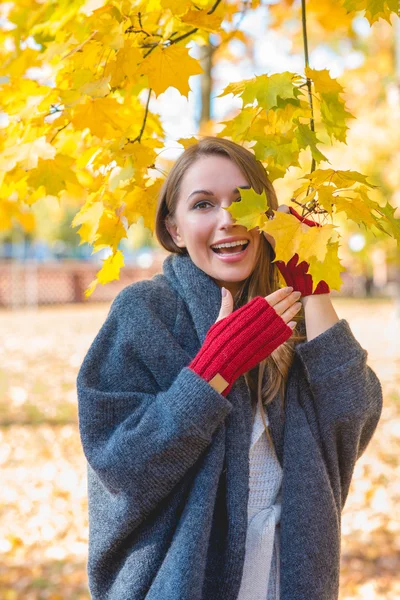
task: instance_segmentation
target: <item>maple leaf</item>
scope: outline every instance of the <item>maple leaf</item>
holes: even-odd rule
[[[94,249],[93,253],[103,249],[110,246],[114,251],[116,251],[122,238],[126,237],[126,230],[121,218],[115,211],[108,209],[104,209],[99,221],[98,227],[96,231],[94,242]]]
[[[295,253],[299,253],[299,263],[303,260],[310,262],[311,257],[315,257],[322,262],[326,255],[328,241],[332,236],[334,232],[334,225],[326,225],[322,227],[309,227],[301,222],[293,215],[278,211],[274,211],[274,218],[271,220],[265,220],[260,229],[270,235],[275,241],[275,248],[276,260],[281,260],[287,263],[292,258]]]
[[[190,9],[184,14],[178,17],[183,23],[192,25],[198,28],[203,29],[207,31],[214,32],[218,32],[219,29],[224,16],[223,14],[216,12],[210,14],[205,10],[198,10]]]
[[[321,105],[320,103],[321,116],[326,128],[327,132],[331,139],[335,138],[345,144],[348,127],[345,120],[356,118],[350,112],[345,109],[344,101],[340,99],[336,93],[321,93],[320,95]]]
[[[105,98],[95,98],[77,106],[74,111],[71,120],[74,126],[78,129],[85,129],[88,127],[93,134],[101,138],[106,137],[114,137],[117,131],[122,133],[125,124],[119,116],[122,110],[121,104],[114,98],[107,97]]]
[[[361,222],[368,226],[376,225],[376,219],[371,211],[376,208],[380,208],[378,204],[369,199],[367,193],[367,189],[364,185],[348,190],[356,195],[353,197],[346,197],[338,196],[334,197],[336,212],[344,211],[348,218],[359,224]]]
[[[143,59],[142,51],[136,46],[132,40],[126,40],[123,47],[117,51],[113,60],[108,62],[104,70],[105,76],[110,75],[110,85],[114,88],[120,86],[125,80],[129,83],[135,83],[139,81],[139,65]]]
[[[306,174],[302,178],[308,179],[313,186],[318,186],[327,182],[334,184],[337,188],[348,187],[356,183],[361,183],[371,188],[375,188],[378,187],[367,182],[367,176],[364,175],[356,171],[348,170],[318,169],[310,174]],[[309,184],[305,184],[306,188]]]
[[[60,191],[65,189],[67,182],[74,184],[79,184],[76,175],[72,169],[75,161],[72,157],[61,154],[58,154],[53,160],[47,160],[39,159],[37,167],[31,171],[27,182],[34,187],[44,186],[48,194],[57,195]]]
[[[296,138],[301,149],[308,147],[310,147],[311,152],[313,157],[317,163],[324,161],[331,163],[328,159],[317,147],[317,143],[322,143],[317,137],[315,132],[310,129],[309,125],[306,125],[299,122],[297,118],[294,121],[298,126],[296,130]]]
[[[147,75],[149,86],[153,89],[157,96],[165,91],[171,86],[179,90],[182,95],[187,96],[190,90],[188,79],[191,76],[204,73],[198,61],[189,55],[188,49],[180,47],[176,45],[172,45],[166,48],[157,47],[140,65],[140,73]]]
[[[181,144],[184,148],[185,149],[194,144],[198,142],[198,139],[194,136],[193,136],[189,138],[181,138],[177,140],[177,143]]]
[[[48,159],[53,159],[57,151],[53,146],[46,141],[45,136],[40,136],[32,141],[5,148],[0,155],[0,170],[5,171],[11,171],[18,164],[25,169],[32,169],[36,168],[39,160],[39,158]]]
[[[311,260],[309,265],[308,272],[312,277],[313,283],[313,292],[317,286],[319,281],[325,281],[331,290],[335,289],[339,292],[343,282],[341,277],[341,273],[345,272],[345,268],[341,264],[338,256],[339,242],[335,242],[331,243],[328,243],[325,259],[323,261],[315,260]]]
[[[383,213],[386,218],[385,222],[381,219],[377,222],[381,225],[386,229],[388,229],[387,233],[396,239],[400,248],[400,215],[396,218],[394,215],[397,209],[394,207],[387,201],[383,207],[379,205],[379,212]]]
[[[243,106],[250,104],[257,100],[259,106],[268,110],[277,106],[279,100],[296,99],[301,93],[295,85],[301,78],[300,76],[289,72],[284,72],[271,75],[261,75],[249,80],[241,82],[229,84],[218,97],[231,93],[242,96]]]
[[[266,128],[269,123],[265,117],[265,113],[253,107],[245,107],[236,116],[227,121],[220,122],[226,126],[217,135],[220,137],[224,137],[228,136],[234,138],[238,141],[247,139],[251,141],[257,138],[262,139],[266,132]]]
[[[365,10],[365,16],[371,25],[372,25],[381,18],[387,20],[391,24],[391,13],[400,14],[400,4],[399,0],[344,0],[343,3],[344,8],[349,12]]]
[[[265,213],[268,209],[268,201],[266,195],[266,191],[264,190],[259,194],[253,189],[243,189],[239,186],[241,198],[239,202],[232,203],[228,208],[224,208],[224,210],[228,211],[237,222],[250,230],[256,227],[260,227],[265,220]]]
[[[178,0],[160,0],[160,3],[163,9],[169,9],[173,15],[179,16],[183,14],[189,10],[193,6],[190,1]]]
[[[99,283],[103,285],[110,282],[114,280],[118,280],[120,275],[120,270],[124,265],[124,258],[122,253],[119,249],[107,258],[103,260],[103,264],[101,268],[96,275],[96,279],[91,282],[89,286],[85,291],[85,297],[88,298],[94,291]]]
[[[159,192],[163,181],[160,178],[155,180],[148,180],[146,186],[138,186],[134,183],[123,198],[123,213],[129,224],[136,223],[142,215],[144,226],[154,232],[156,210]]]
[[[272,135],[265,135],[260,139],[254,136],[257,142],[253,148],[256,158],[262,161],[267,161],[267,165],[269,178],[273,181],[279,177],[283,177],[290,166],[300,166],[298,159],[300,151],[299,145],[296,137]]]
[[[71,226],[74,227],[81,225],[81,226],[77,233],[80,235],[80,245],[86,242],[92,244],[95,240],[99,221],[104,209],[102,202],[98,201],[94,203],[90,198],[74,217]]]
[[[311,69],[308,65],[305,69],[305,73],[308,78],[312,79],[316,92],[324,94],[329,93],[338,93],[345,92],[343,88],[337,80],[331,77],[327,69],[319,70]]]
[[[332,194],[338,189],[331,185],[321,185],[318,189],[318,203],[326,210],[332,218],[333,212],[333,208],[335,205],[336,197]],[[316,195],[317,191],[315,190],[313,195]]]

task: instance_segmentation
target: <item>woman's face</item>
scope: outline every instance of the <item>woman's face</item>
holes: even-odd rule
[[[230,213],[223,209],[229,207],[231,203],[240,200],[239,186],[250,188],[249,183],[239,168],[228,157],[212,155],[199,158],[186,172],[182,180],[175,215],[175,224],[167,224],[167,228],[178,247],[186,248],[193,262],[211,277],[220,287],[224,286],[234,295],[253,271],[260,240],[258,227],[248,231],[244,226],[234,223]],[[221,254],[215,253],[210,246],[230,237],[249,241],[247,248],[235,256],[223,249]],[[244,247],[235,247],[230,250],[237,252]]]

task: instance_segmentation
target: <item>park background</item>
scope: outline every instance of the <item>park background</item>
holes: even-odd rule
[[[34,204],[37,227],[28,233],[17,224],[0,234],[0,456],[2,476],[0,499],[0,597],[6,600],[27,599],[80,600],[89,598],[86,573],[87,533],[86,465],[79,440],[75,378],[86,352],[105,319],[112,300],[123,287],[161,271],[165,255],[141,220],[130,228],[128,238],[122,242],[126,262],[118,280],[98,287],[87,300],[83,294],[108,252],[93,253],[88,244],[82,244],[71,222],[78,208],[74,201],[61,203],[49,195]],[[339,317],[347,319],[355,336],[369,353],[369,363],[381,380],[384,393],[384,408],[377,431],[365,454],[358,461],[342,521],[341,599],[394,600],[400,597],[399,451],[400,447],[400,257],[393,239],[377,235],[339,218],[342,236],[341,259],[346,268],[340,292],[332,291],[333,302]],[[338,29],[337,35],[326,35],[326,23],[316,17],[309,22],[310,61],[314,68],[326,68],[345,85],[347,105],[358,118],[350,123],[347,146],[337,144],[325,150],[335,168],[356,169],[369,175],[378,187],[375,197],[400,207],[400,18],[392,16],[392,26],[380,19],[372,28],[363,16],[354,17],[351,32]],[[190,45],[194,56],[201,56],[205,74],[192,77],[188,99],[172,87],[151,101],[151,109],[159,114],[166,132],[165,149],[160,156],[160,163],[166,170],[183,149],[176,140],[199,134],[218,133],[239,107],[234,97],[217,97],[228,83],[266,72],[301,71],[304,59],[300,48],[298,15],[285,19],[265,5],[247,13],[238,26],[244,35],[218,48],[218,36],[210,33],[209,46]],[[301,170],[294,168],[274,183],[280,203],[288,202],[290,191]],[[29,76],[39,79],[48,75],[34,72]],[[1,26],[8,27],[5,15],[0,18]],[[273,27],[274,18],[283,21],[279,27]]]

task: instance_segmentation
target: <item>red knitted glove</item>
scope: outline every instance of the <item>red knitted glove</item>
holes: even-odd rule
[[[254,367],[269,355],[292,335],[293,331],[271,305],[262,296],[257,296],[248,303],[212,325],[208,331],[204,343],[196,356],[188,366],[199,375],[216,387],[222,395],[226,396],[237,378]]]
[[[326,294],[330,294],[330,289],[327,283],[323,280],[319,281],[313,293],[313,285],[312,276],[307,273],[309,266],[309,262],[303,261],[297,265],[297,263],[299,256],[296,252],[293,257],[286,264],[282,261],[276,261],[277,266],[285,280],[288,286],[292,286],[295,291],[300,291],[303,297],[311,295]],[[311,227],[316,226],[320,227],[320,224],[304,217],[301,217],[294,208],[289,207],[290,212],[300,221]]]

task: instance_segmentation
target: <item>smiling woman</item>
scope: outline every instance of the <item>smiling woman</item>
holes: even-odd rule
[[[249,150],[227,139],[207,136],[185,150],[172,167],[161,190],[157,210],[155,228],[157,239],[164,248],[174,254],[187,256],[219,286],[228,289],[233,297],[234,308],[239,308],[258,296],[266,297],[280,287],[278,270],[274,262],[275,254],[272,246],[257,228],[249,230],[235,223],[227,208],[234,202],[241,202],[240,190],[253,188],[257,193],[266,192],[269,206],[268,217],[279,207],[274,188],[263,166]],[[293,356],[294,346],[305,339],[304,329],[299,328],[288,341],[280,346],[253,371],[246,373],[246,380],[252,392],[254,405],[258,402],[260,406],[269,402],[279,390],[283,399],[286,379]],[[304,315],[302,307],[294,319],[304,323]],[[265,371],[270,372],[270,377],[264,378]]]
[[[337,599],[340,550],[340,513],[346,500],[355,462],[365,449],[377,425],[382,406],[382,392],[376,376],[366,364],[366,355],[344,319],[328,323],[323,317],[316,337],[305,343],[303,316],[298,321],[300,332],[292,329],[302,306],[293,287],[280,288],[273,248],[257,228],[249,230],[234,222],[228,209],[232,202],[240,201],[240,188],[251,186],[259,194],[265,189],[271,209],[278,209],[276,195],[263,167],[250,151],[226,139],[208,136],[184,151],[169,172],[160,194],[155,228],[159,242],[170,252],[163,264],[163,272],[128,286],[116,297],[107,319],[84,360],[78,376],[79,422],[83,446],[88,460],[89,518],[89,583],[93,600],[177,600],[250,600]],[[324,312],[330,294],[324,293],[322,302],[309,304],[307,326]]]

